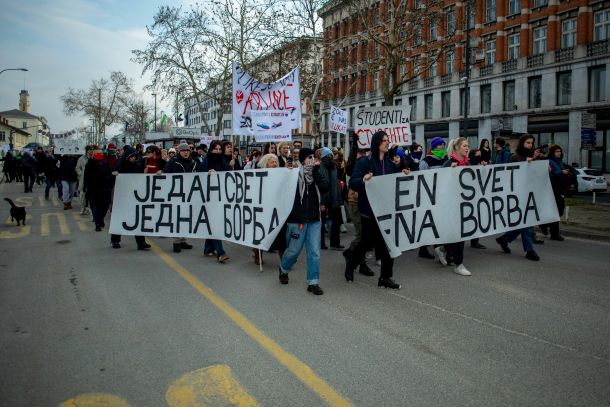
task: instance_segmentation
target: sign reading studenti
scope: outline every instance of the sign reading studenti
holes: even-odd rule
[[[288,217],[293,206],[298,175],[298,171],[282,169],[205,173],[153,174],[121,174],[117,177],[110,228],[112,234],[181,237],[225,240],[248,246],[267,250],[270,246]]]
[[[481,166],[446,168],[414,172],[409,175],[399,174],[373,177],[365,186],[370,204],[391,256],[396,257],[404,251],[426,245],[457,242],[517,229],[559,221],[559,216],[548,174],[548,161],[529,162]]]
[[[261,135],[289,135],[291,129],[299,129],[301,125],[301,108],[299,74],[299,67],[294,69],[282,78],[275,82],[267,83],[256,80],[239,66],[234,63],[232,81],[232,126],[234,134],[248,136]],[[256,125],[251,114],[255,111],[280,111],[288,115],[281,121],[281,126],[272,127],[280,121],[268,122],[270,128],[266,129]]]
[[[387,133],[390,143],[397,145],[407,145],[412,143],[412,135],[410,127],[410,111],[411,107],[407,105],[400,105],[396,106],[368,107],[357,110],[355,124],[355,131],[358,136],[358,145],[363,148],[370,147],[370,142],[373,134],[381,129]]]

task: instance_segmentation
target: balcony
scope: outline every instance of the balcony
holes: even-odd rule
[[[544,55],[542,54],[536,54],[538,55],[534,55],[527,57],[527,68],[537,67],[538,66],[542,66],[544,61]]]
[[[515,59],[511,60],[502,62],[502,73],[506,73],[515,72],[517,68],[517,59]]]
[[[594,42],[590,44],[587,44],[587,56],[596,56],[603,55],[608,53],[608,40],[604,40],[602,41]]]
[[[451,83],[451,79],[452,75],[451,74],[448,74],[441,76],[440,81],[441,85],[446,85],[450,83]]]
[[[571,47],[567,48],[563,48],[555,51],[555,62],[561,62],[570,61],[574,59],[574,47]]]
[[[492,74],[493,74],[493,65],[486,65],[482,67],[481,66],[479,76],[481,77],[488,76]]]
[[[424,88],[428,88],[434,86],[434,77],[432,77],[424,80]]]
[[[418,79],[414,79],[409,82],[408,87],[409,91],[414,91],[418,89],[419,87],[419,81]]]

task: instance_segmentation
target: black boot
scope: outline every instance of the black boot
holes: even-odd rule
[[[366,262],[364,261],[360,264],[359,269],[359,273],[365,276],[374,276],[375,274],[368,266]]]
[[[181,244],[179,243],[174,243],[173,246],[173,252],[178,253],[182,252],[181,251]]]
[[[419,249],[418,256],[422,258],[431,259],[435,259],[435,256],[429,253],[427,246],[421,246]]]

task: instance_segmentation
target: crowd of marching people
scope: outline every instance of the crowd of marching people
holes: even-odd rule
[[[536,147],[532,135],[523,135],[513,153],[503,138],[497,138],[491,146],[488,140],[482,140],[478,148],[471,148],[465,138],[446,139],[439,137],[432,139],[428,150],[415,142],[408,147],[391,146],[387,134],[381,130],[371,137],[370,147],[360,148],[355,135],[352,139],[349,157],[344,157],[341,149],[325,147],[313,148],[304,147],[302,141],[267,143],[262,151],[254,150],[244,158],[229,140],[213,140],[209,146],[182,142],[167,150],[151,145],[125,146],[119,150],[112,142],[104,147],[88,145],[83,156],[67,155],[56,156],[51,149],[5,155],[3,169],[5,182],[24,182],[24,193],[32,192],[33,183],[44,184],[45,198],[49,200],[51,188],[55,188],[65,210],[72,209],[73,200],[77,198],[83,215],[91,215],[97,232],[106,228],[105,219],[112,206],[114,184],[118,174],[144,173],[149,174],[239,171],[243,169],[270,169],[286,167],[299,172],[292,210],[269,251],[279,255],[279,280],[281,284],[289,284],[289,274],[304,248],[306,255],[307,290],[316,295],[324,294],[320,284],[320,250],[341,250],[345,259],[344,278],[353,283],[356,269],[363,276],[374,276],[375,272],[367,264],[368,253],[372,251],[380,267],[378,287],[400,289],[401,285],[393,280],[393,259],[390,255],[372,211],[365,186],[371,178],[401,172],[405,174],[439,168],[493,164],[548,159],[550,180],[559,214],[565,209],[564,196],[569,174],[563,162],[563,152],[559,145],[551,145],[546,156],[542,147]],[[452,267],[457,275],[468,276],[472,274],[465,266],[465,241],[419,247],[418,256]],[[540,258],[534,246],[545,242],[536,236],[533,226],[507,232],[495,239],[502,251],[511,253],[510,243],[520,235],[526,259],[537,262]],[[220,264],[230,260],[221,240],[207,239],[203,247],[204,255],[216,258]],[[540,230],[554,240],[562,241],[558,222],[540,226]],[[341,235],[348,221],[354,225],[355,237],[349,244],[342,244]],[[179,237],[172,240],[173,253],[194,248],[185,238]],[[151,247],[143,236],[135,236],[137,250],[147,250]],[[116,249],[121,248],[121,235],[111,234],[111,246]],[[253,260],[256,265],[263,263],[262,252],[253,248]],[[477,238],[469,241],[471,249],[487,249]]]

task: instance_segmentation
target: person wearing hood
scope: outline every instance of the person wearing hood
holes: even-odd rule
[[[371,154],[367,157],[358,160],[349,182],[349,187],[358,192],[358,205],[360,212],[362,224],[362,237],[358,245],[350,252],[345,255],[346,261],[345,277],[348,282],[353,282],[355,268],[361,264],[367,251],[374,248],[381,261],[381,269],[377,287],[383,287],[391,289],[400,289],[401,285],[393,281],[393,260],[390,255],[370,205],[365,187],[365,185],[372,177],[388,175],[399,171],[388,156],[389,146],[388,134],[381,130],[372,135],[371,142]],[[403,173],[409,174],[410,170],[404,168]]]
[[[416,171],[420,169],[420,162],[423,157],[424,152],[422,146],[414,142],[409,146],[409,155],[404,159],[406,168],[408,168],[412,171]]]
[[[223,153],[222,142],[215,140],[210,143],[208,152],[200,168],[200,171],[212,174],[216,172],[230,171],[230,162],[228,162],[226,157]],[[213,239],[206,239],[204,245],[204,255],[211,257],[215,255],[219,263],[223,263],[230,259],[224,250],[223,245],[221,240]]]
[[[101,231],[105,224],[104,220],[109,208],[111,197],[113,182],[113,177],[104,156],[103,151],[95,146],[87,146],[91,152],[91,158],[87,159],[83,173],[82,190],[92,210],[94,219],[96,226],[96,231]]]
[[[163,173],[192,173],[197,171],[197,163],[191,156],[191,150],[189,146],[186,142],[181,142],[177,148],[177,155],[170,159],[165,165],[163,169]],[[187,242],[186,238],[182,237],[178,237],[173,239],[173,253],[179,253],[183,249],[189,250],[193,248],[193,246]]]
[[[321,153],[321,164],[319,168],[322,175],[328,180],[329,186],[329,190],[322,194],[321,209],[322,216],[321,247],[326,249],[324,234],[324,225],[327,217],[331,218],[330,239],[330,246],[332,249],[341,250],[345,248],[340,243],[340,227],[342,223],[341,204],[341,192],[339,186],[338,170],[334,160],[332,150],[327,147],[323,147]]]
[[[23,152],[21,161],[22,163],[22,172],[24,179],[24,192],[26,193],[31,192],[36,178],[36,166],[37,166],[35,158],[31,154],[28,150]]]
[[[521,237],[523,248],[526,253],[526,258],[533,261],[539,261],[540,259],[533,246],[534,233],[533,232],[533,227],[526,227],[526,228],[509,231],[496,239],[497,242],[505,253],[511,253],[511,249],[509,247],[509,243],[513,241],[519,234]],[[510,162],[521,162],[525,161],[529,163],[534,160],[534,137],[529,134],[524,134],[520,139],[515,153],[510,158]]]
[[[142,173],[143,169],[138,159],[137,151],[132,146],[125,146],[123,153],[112,173],[115,177],[122,173]],[[138,250],[147,250],[151,247],[145,240],[144,236],[134,236]],[[111,234],[111,241],[112,247],[116,249],[120,248],[121,235]],[[109,164],[108,166],[109,170],[112,170]]]
[[[329,183],[320,170],[320,162],[314,158],[314,150],[307,148],[301,148],[299,154],[299,160],[302,165],[298,168],[299,174],[294,203],[292,210],[287,220],[286,235],[287,247],[281,260],[279,271],[279,280],[281,284],[288,284],[289,280],[288,274],[297,260],[304,246],[307,254],[307,291],[315,295],[323,295],[323,290],[319,287],[320,269],[321,205],[321,195],[329,190]]]

